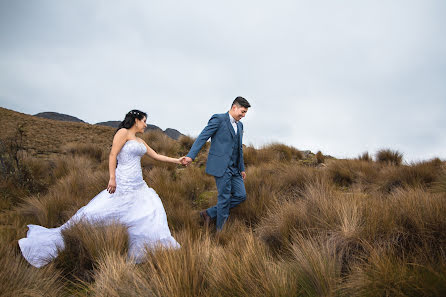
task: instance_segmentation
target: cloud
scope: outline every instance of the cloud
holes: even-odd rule
[[[411,160],[430,157],[434,154],[446,158],[444,133],[439,130],[446,125],[442,112],[446,106],[446,77],[445,4],[441,1],[281,1],[228,1],[217,3],[206,1],[131,1],[76,1],[2,2],[0,9],[0,105],[24,112],[56,111],[71,114],[91,123],[121,119],[128,110],[136,107],[148,111],[150,122],[165,128],[172,127],[196,136],[212,114],[226,111],[234,98],[239,95],[246,97],[253,106],[245,120],[245,140],[258,146],[273,141],[282,141],[302,149],[321,150],[325,153],[337,156],[353,157],[365,150],[373,151],[384,146],[399,149]]]

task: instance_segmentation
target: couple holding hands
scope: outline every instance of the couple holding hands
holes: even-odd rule
[[[110,178],[107,188],[94,197],[88,204],[81,208],[62,226],[55,228],[47,228],[36,225],[28,225],[27,237],[19,239],[19,245],[23,255],[32,266],[39,267],[45,265],[53,259],[64,246],[62,230],[75,223],[82,221],[107,223],[118,221],[128,227],[129,241],[129,250],[128,257],[138,263],[145,259],[145,247],[152,248],[158,246],[176,248],[180,247],[177,241],[172,237],[168,226],[166,214],[160,198],[154,190],[148,187],[143,179],[140,161],[141,157],[146,154],[150,157],[160,161],[176,163],[189,166],[210,137],[211,143],[206,166],[206,173],[215,177],[218,194],[218,201],[216,205],[200,212],[201,217],[207,225],[212,219],[216,219],[216,231],[221,231],[229,215],[230,209],[242,203],[246,198],[246,192],[244,182],[246,176],[243,159],[242,139],[243,135],[243,125],[240,121],[246,114],[251,105],[244,97],[237,97],[233,102],[229,111],[225,113],[213,115],[206,126],[197,138],[186,156],[178,159],[165,156],[158,154],[140,138],[136,137],[136,133],[145,131],[147,114],[138,110],[133,110],[129,112],[121,123],[114,137],[109,159],[109,168]]]

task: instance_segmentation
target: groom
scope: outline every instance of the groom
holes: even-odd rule
[[[208,225],[210,220],[216,218],[216,227],[218,231],[221,231],[229,215],[229,210],[246,200],[246,192],[244,184],[244,180],[246,177],[244,166],[242,145],[243,129],[243,125],[240,121],[246,114],[250,105],[248,101],[242,97],[237,97],[233,102],[230,110],[226,113],[213,115],[206,126],[195,141],[189,152],[183,161],[183,165],[189,165],[209,138],[211,138],[211,145],[207,161],[206,169],[206,173],[215,176],[218,193],[218,201],[216,205],[200,212],[200,215]]]

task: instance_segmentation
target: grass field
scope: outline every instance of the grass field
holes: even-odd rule
[[[77,224],[65,232],[66,247],[54,261],[39,270],[31,266],[22,258],[16,241],[25,236],[27,223],[56,228],[107,186],[108,179],[108,154],[114,132],[113,128],[42,119],[0,108],[0,124],[2,128],[0,139],[0,264],[0,296],[446,296],[446,163],[439,158],[406,165],[402,153],[388,149],[359,155],[356,159],[340,160],[319,154],[306,154],[295,148],[276,143],[261,148],[245,147],[247,201],[232,212],[223,232],[217,236],[212,225],[208,230],[200,224],[198,212],[216,202],[217,194],[214,179],[203,172],[208,148],[202,150],[195,162],[188,168],[156,162],[144,156],[142,160],[144,178],[149,186],[155,189],[162,199],[172,233],[182,246],[179,250],[147,250],[147,262],[137,265],[126,261],[127,235],[125,226]],[[184,155],[193,143],[193,138],[184,137],[176,141],[157,131],[141,135],[157,152],[174,157]]]

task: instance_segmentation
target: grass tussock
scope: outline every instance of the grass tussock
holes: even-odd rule
[[[376,161],[382,163],[398,166],[402,164],[403,158],[403,154],[396,150],[386,149],[380,149],[376,154]]]
[[[274,161],[289,162],[295,160],[302,160],[303,156],[302,152],[295,148],[294,147],[278,143],[273,143],[256,150],[253,146],[245,147],[244,154],[244,161],[247,166],[260,164],[263,163],[268,163]]]
[[[93,281],[93,269],[97,266],[99,261],[108,254],[112,253],[116,255],[127,255],[128,247],[128,238],[127,227],[122,225],[117,222],[79,222],[62,231],[62,235],[64,239],[65,247],[59,253],[53,264],[72,280],[79,280],[89,282]]]
[[[95,144],[91,143],[69,143],[64,146],[63,149],[68,155],[75,156],[79,155],[80,156],[84,156],[88,157],[97,162],[101,162],[104,159],[108,157],[108,155],[103,149],[103,148]]]
[[[44,195],[37,195],[27,198],[21,206],[16,209],[17,213],[23,217],[28,223],[38,224],[47,227],[56,227],[61,225],[67,220],[81,207],[85,205],[95,196],[100,192],[105,189],[108,181],[108,173],[98,171],[93,173],[91,169],[84,168],[77,170],[73,170],[66,176],[62,178]]]
[[[290,271],[290,276],[294,281],[299,296],[336,296],[341,274],[341,262],[336,251],[336,245],[331,243],[324,238],[317,237],[313,238],[306,238],[297,233],[293,238],[293,243],[291,247],[292,258],[287,264]]]
[[[144,133],[141,137],[150,147],[158,153],[165,155],[172,156],[176,156],[179,148],[178,142],[172,139],[165,134],[161,131],[157,130],[152,130]]]
[[[179,250],[159,249],[146,250],[146,263],[136,265],[127,259],[128,235],[124,225],[79,223],[64,231],[65,248],[53,262],[41,269],[32,268],[21,256],[16,241],[26,235],[26,224],[38,224],[47,227],[58,227],[108,185],[108,152],[115,129],[84,124],[59,122],[57,126],[51,121],[11,112],[0,108],[0,123],[6,130],[0,137],[0,264],[7,268],[0,275],[0,294],[6,296],[444,296],[446,279],[446,194],[446,163],[439,158],[405,165],[399,151],[383,150],[376,155],[376,163],[368,153],[354,159],[338,160],[325,155],[324,166],[317,166],[317,155],[280,144],[271,144],[258,149],[251,146],[244,147],[247,200],[233,209],[223,231],[216,235],[214,224],[207,228],[200,222],[198,212],[218,202],[214,178],[206,175],[204,170],[209,142],[188,168],[156,162],[146,157],[142,159],[144,177],[148,185],[156,190],[162,200],[172,233],[181,245]],[[183,137],[177,142],[156,131],[142,134],[145,141],[157,152],[178,158],[187,153],[194,141],[192,137]],[[4,147],[9,136],[10,141],[20,140],[20,145]],[[15,140],[20,126],[22,138]]]
[[[370,152],[366,152],[362,153],[362,154],[358,156],[357,160],[371,162],[373,161],[373,157],[368,153]]]
[[[37,297],[44,296],[61,296],[64,291],[64,285],[61,281],[62,274],[52,265],[39,269],[30,266],[22,256],[7,246],[0,244],[0,265],[4,268],[0,270],[0,290],[1,296],[9,297],[24,296],[33,296]]]
[[[446,275],[444,259],[437,263],[421,263],[402,257],[394,252],[391,248],[382,246],[371,248],[369,257],[362,259],[354,267],[351,274],[347,279],[340,287],[340,291],[346,296],[444,296],[446,292]]]

